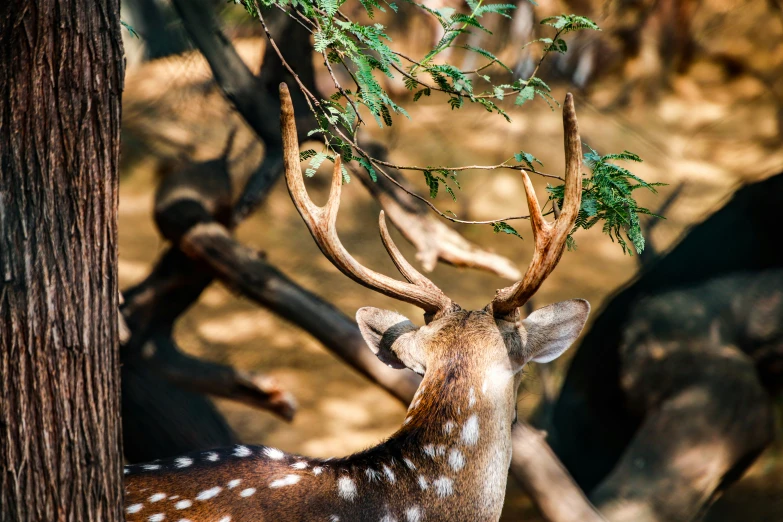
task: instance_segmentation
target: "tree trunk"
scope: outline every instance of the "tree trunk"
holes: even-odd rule
[[[4,521],[122,521],[120,390],[118,356],[117,206],[123,54],[118,0],[42,0],[0,3],[0,519]]]

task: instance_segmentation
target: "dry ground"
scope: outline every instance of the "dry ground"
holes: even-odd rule
[[[635,107],[621,113],[604,114],[580,96],[576,101],[583,139],[601,153],[631,150],[646,160],[633,171],[645,179],[670,183],[689,182],[684,193],[651,240],[659,249],[671,244],[684,229],[720,205],[739,183],[761,179],[783,169],[783,153],[776,145],[774,111],[760,84],[745,77],[728,83],[718,69],[702,63],[656,105]],[[330,355],[307,334],[215,284],[177,325],[176,338],[185,350],[200,357],[274,375],[296,394],[301,409],[291,425],[243,406],[220,401],[218,405],[243,439],[315,456],[341,455],[372,445],[392,433],[403,417],[405,408]],[[227,116],[227,106],[208,79],[207,69],[197,55],[145,65],[129,72],[125,91],[124,164],[120,203],[120,274],[122,288],[142,280],[164,246],[151,219],[155,167],[160,157],[183,154],[202,159],[217,154],[235,117]],[[548,172],[560,173],[563,166],[560,115],[539,102],[512,112],[512,125],[475,107],[453,112],[443,103],[407,104],[412,120],[399,118],[390,131],[369,130],[391,147],[393,162],[411,164],[496,164],[522,148],[542,159]],[[275,187],[267,203],[237,230],[240,240],[267,253],[268,259],[301,285],[328,299],[348,315],[364,304],[392,308],[418,321],[420,311],[361,288],[336,271],[316,248],[280,183]],[[619,248],[596,230],[578,233],[579,250],[567,254],[535,299],[540,305],[571,297],[587,297],[596,309],[637,271],[636,259],[622,255]],[[769,450],[741,483],[716,507],[708,520],[783,520],[783,472],[779,447]],[[462,174],[463,189],[456,204],[439,197],[437,203],[468,219],[486,219],[526,212],[519,176],[511,172],[473,172]],[[395,272],[379,241],[375,224],[379,207],[357,182],[345,188],[338,227],[345,244],[363,263],[391,274]],[[506,281],[487,274],[439,265],[432,277],[451,297],[466,307],[482,307]],[[504,254],[524,266],[530,257],[532,241],[525,222],[518,224],[525,241],[506,235],[494,235],[488,227],[460,228],[469,239]],[[247,130],[242,130],[236,148],[236,177],[241,180],[261,155]],[[504,520],[536,519],[528,500],[511,484]],[[531,412],[540,394],[533,370],[520,395],[520,412]],[[238,43],[244,58],[258,67],[262,42],[252,39]],[[317,200],[325,198],[325,177],[322,172],[309,185]],[[661,198],[643,194],[642,201],[653,209]],[[415,258],[411,247],[401,238],[398,242],[409,259]],[[555,364],[559,370],[568,364],[568,356]],[[408,176],[423,187],[417,173]],[[544,181],[535,180],[543,196]]]

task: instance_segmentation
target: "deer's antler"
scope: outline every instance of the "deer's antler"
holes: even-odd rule
[[[532,184],[526,172],[522,171],[522,176],[528,203],[535,246],[533,257],[523,279],[508,287],[498,290],[490,306],[495,316],[502,317],[510,315],[519,307],[524,305],[537,290],[559,261],[565,248],[568,235],[574,226],[580,207],[582,185],[581,168],[582,152],[577,120],[574,107],[573,96],[568,92],[563,107],[564,142],[566,167],[565,176],[565,190],[563,207],[553,223],[549,223],[544,219]]]
[[[300,165],[299,146],[292,102],[287,85],[283,83],[279,87],[281,102],[281,122],[286,182],[293,202],[323,254],[343,273],[362,285],[394,298],[416,305],[425,311],[425,317],[431,318],[440,312],[452,308],[452,302],[441,290],[406,261],[393,242],[387,230],[383,210],[380,214],[379,224],[384,245],[398,269],[409,282],[399,281],[364,267],[351,256],[340,242],[336,229],[336,220],[339,204],[342,181],[340,155],[335,158],[331,188],[327,203],[322,207],[316,206],[310,199],[305,188]]]

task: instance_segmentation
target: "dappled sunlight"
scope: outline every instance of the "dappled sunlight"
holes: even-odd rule
[[[177,324],[175,336],[183,351],[240,369],[272,375],[296,396],[300,409],[292,423],[223,399],[215,402],[242,440],[318,457],[340,456],[363,449],[391,436],[405,416],[405,407],[337,359],[306,333],[214,282]],[[631,169],[646,180],[671,184],[660,188],[660,196],[640,194],[639,203],[654,210],[679,182],[689,184],[650,239],[659,251],[672,245],[686,228],[719,206],[738,184],[774,174],[783,164],[783,151],[767,142],[776,132],[773,110],[754,80],[734,80],[730,94],[717,70],[701,64],[695,74],[700,80],[678,79],[657,104],[607,112],[577,94],[576,105],[583,141],[601,153],[633,151],[645,160]],[[231,154],[235,193],[260,156],[262,148],[215,88],[205,62],[197,52],[146,64],[128,73],[124,98],[127,141],[123,161],[129,163],[121,184],[120,211],[120,283],[124,289],[144,278],[166,246],[152,221],[153,187],[162,160],[180,157],[199,160],[215,157],[222,150],[231,127],[240,129]],[[512,124],[475,106],[453,112],[445,103],[424,102],[406,105],[412,119],[398,117],[390,130],[369,124],[366,133],[389,145],[389,162],[404,165],[494,165],[524,149],[544,162],[540,171],[563,176],[562,114],[538,101],[511,113]],[[367,290],[343,275],[321,254],[292,204],[284,183],[276,184],[264,205],[236,229],[237,239],[261,253],[284,274],[352,317],[360,306],[374,306],[398,311],[420,325],[423,321],[420,309]],[[597,312],[606,299],[638,273],[637,259],[625,255],[596,228],[576,234],[577,250],[565,253],[560,264],[534,297],[536,307],[575,297],[587,298]],[[519,172],[478,170],[460,173],[456,204],[443,192],[433,203],[470,221],[528,214]],[[396,277],[396,271],[380,241],[377,225],[379,207],[357,180],[344,186],[337,228],[345,245],[361,264]],[[496,275],[439,264],[429,278],[465,308],[481,308],[491,300],[496,289],[510,284]],[[523,239],[492,232],[490,227],[455,226],[468,240],[508,257],[524,271],[534,248],[528,221],[513,221]],[[711,466],[723,466],[725,458],[719,446],[683,448],[671,466],[693,469],[704,464],[703,451],[711,452]],[[242,58],[257,72],[265,44],[258,37],[234,42]],[[532,412],[541,397],[541,385],[533,372],[523,386],[519,412]],[[315,203],[326,201],[330,168],[325,164],[313,178],[305,181]],[[643,522],[649,515],[646,505],[629,503],[612,507],[620,520]],[[697,408],[708,400],[707,389],[695,388],[677,397],[678,407]],[[507,501],[515,513],[532,514],[529,502],[511,482]],[[393,226],[390,231],[404,256],[420,268],[414,249]],[[658,362],[671,354],[667,347],[654,344],[645,355]],[[408,171],[406,177],[422,195],[428,191],[420,173]],[[548,179],[532,176],[540,200],[545,200]],[[560,372],[574,354],[573,348],[554,367]],[[764,473],[759,464],[752,468],[751,477]],[[563,101],[565,90],[555,89],[555,99]],[[605,98],[599,87],[590,100]],[[739,95],[755,103],[736,102]],[[633,377],[624,386],[634,387]]]

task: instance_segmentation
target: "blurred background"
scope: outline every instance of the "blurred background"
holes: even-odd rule
[[[583,140],[600,153],[633,151],[645,161],[628,167],[645,180],[668,183],[657,194],[638,192],[639,203],[666,216],[642,222],[648,244],[644,256],[628,256],[596,228],[576,234],[578,249],[568,253],[535,297],[536,307],[575,297],[588,298],[594,310],[585,338],[547,368],[530,367],[519,396],[519,416],[548,431],[550,444],[591,500],[610,512],[618,497],[651,504],[660,514],[649,520],[783,521],[783,453],[780,392],[783,379],[783,263],[776,247],[783,193],[783,5],[777,0],[538,0],[538,7],[522,0],[512,18],[486,19],[493,35],[466,36],[510,66],[509,80],[529,76],[540,56],[540,47],[522,45],[547,34],[538,22],[547,16],[571,12],[591,17],[603,30],[567,35],[568,53],[547,58],[539,72],[558,100],[573,91]],[[357,308],[368,305],[396,310],[421,323],[420,310],[362,288],[337,271],[319,252],[281,183],[267,172],[245,216],[220,217],[248,194],[271,149],[259,136],[258,125],[278,126],[277,106],[269,105],[253,128],[235,108],[249,90],[229,76],[220,81],[202,53],[206,42],[193,37],[187,16],[166,0],[124,0],[122,18],[138,35],[127,33],[120,208],[120,277],[130,335],[123,349],[123,401],[129,461],[147,460],[208,444],[242,440],[318,457],[344,455],[376,444],[393,433],[404,418],[406,405],[329,350],[329,332],[308,333],[308,321],[336,321],[346,332]],[[456,111],[435,94],[416,101],[398,78],[384,85],[410,115],[381,130],[369,119],[365,134],[395,165],[496,165],[522,149],[541,159],[544,171],[561,175],[564,166],[561,115],[539,99],[515,108],[512,98],[502,102],[512,121],[469,104]],[[527,264],[533,250],[527,223],[513,223],[524,239],[492,232],[490,226],[434,225],[436,215],[409,209],[410,219],[428,219],[420,232],[391,233],[405,256],[435,266],[431,279],[464,308],[481,308]],[[456,203],[441,193],[434,203],[469,221],[526,213],[520,174],[511,170],[461,171]],[[264,29],[237,4],[206,1],[204,12],[227,38],[210,50],[233,48],[256,79],[257,93],[291,77],[270,61]],[[344,245],[365,265],[391,275],[396,273],[378,238],[376,219],[385,199],[356,178],[344,188],[338,225]],[[224,259],[222,272],[182,242],[193,222],[173,216],[164,203],[179,192],[202,199],[212,217],[232,231],[245,257],[268,271],[254,278],[245,264]],[[378,13],[396,50],[420,58],[441,35],[423,10],[402,3],[398,13]],[[283,54],[328,97],[335,89],[319,54],[298,51],[302,41],[283,14],[269,10],[267,22]],[[289,283],[322,298],[344,315],[299,317],[283,304]],[[503,520],[544,520],[523,488],[510,479]],[[326,201],[330,166],[326,164],[307,184],[315,202]],[[455,50],[445,59],[466,71],[480,67],[476,55]],[[641,454],[647,458],[649,476],[667,487],[650,486],[633,473]],[[684,461],[662,439],[679,440],[697,451]],[[420,172],[403,174],[412,190],[427,195],[428,189]],[[690,411],[676,409],[695,387],[707,393]],[[346,2],[344,9],[361,21],[361,5]],[[680,506],[667,512],[666,487]],[[542,198],[547,180],[532,176]],[[152,427],[169,435],[150,438]],[[447,236],[448,227],[465,239]]]

